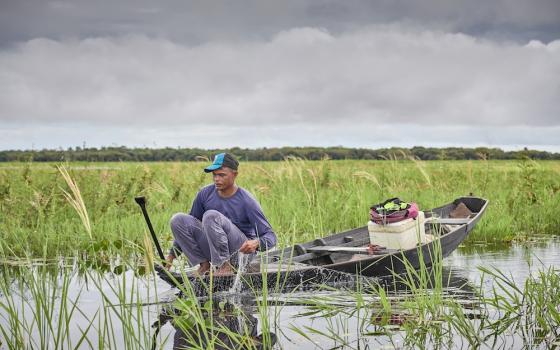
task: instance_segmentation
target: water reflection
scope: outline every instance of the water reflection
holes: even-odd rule
[[[278,340],[275,333],[267,331],[258,334],[258,319],[254,315],[256,310],[246,305],[236,305],[218,298],[212,301],[218,307],[210,312],[204,311],[202,315],[205,321],[192,319],[190,314],[177,308],[164,307],[157,320],[153,325],[154,331],[152,350],[157,347],[157,337],[161,328],[167,324],[171,324],[175,331],[173,338],[173,349],[199,348],[204,349],[210,348],[219,349],[268,349],[274,346]]]
[[[327,287],[312,292],[302,291],[287,293],[274,293],[267,296],[267,304],[269,308],[279,307],[279,319],[272,321],[277,323],[281,342],[283,348],[299,348],[301,342],[316,338],[314,346],[318,344],[322,347],[350,346],[353,342],[377,343],[384,346],[391,343],[391,338],[387,334],[388,328],[393,332],[402,330],[405,323],[414,322],[418,315],[397,307],[388,313],[383,312],[377,288],[382,287],[386,292],[389,299],[394,303],[412,298],[416,288],[439,288],[445,298],[452,298],[465,310],[461,313],[468,319],[478,319],[480,306],[473,297],[478,289],[465,275],[465,271],[457,268],[445,267],[438,271],[428,271],[427,279],[417,278],[408,279],[411,276],[397,276],[377,281],[376,285],[368,284],[356,285],[352,288],[335,289]],[[174,327],[173,348],[192,347],[206,348],[210,342],[219,349],[253,348],[263,348],[263,334],[257,334],[260,296],[244,294],[234,296],[220,293],[213,299],[212,327],[187,321],[189,313],[176,308],[168,310],[164,309],[157,322],[157,328],[169,323]],[[339,334],[353,334],[354,339],[341,340],[337,338]],[[266,344],[275,344],[277,338],[274,333],[268,333],[272,341]],[[224,300],[228,300],[225,308],[218,307]],[[305,329],[310,330],[308,335],[300,331]],[[210,319],[207,312],[203,318]],[[212,329],[211,335],[207,330]]]

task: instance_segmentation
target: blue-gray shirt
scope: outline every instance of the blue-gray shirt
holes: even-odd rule
[[[259,204],[252,194],[240,187],[238,189],[234,195],[228,198],[222,198],[218,193],[213,183],[201,189],[194,200],[190,214],[200,220],[206,210],[216,210],[228,218],[246,235],[248,239],[259,239],[259,250],[263,251],[275,247],[277,240],[270,224],[266,218]]]

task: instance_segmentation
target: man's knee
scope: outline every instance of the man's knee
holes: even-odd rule
[[[202,223],[204,225],[206,225],[212,222],[215,222],[222,214],[216,210],[208,210],[203,214]]]
[[[183,213],[177,213],[172,216],[172,217],[170,221],[170,225],[171,229],[174,234],[182,228],[188,228],[195,225],[196,219],[196,218],[190,215]]]

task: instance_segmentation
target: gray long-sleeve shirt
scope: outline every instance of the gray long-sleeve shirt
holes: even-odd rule
[[[259,250],[264,251],[275,246],[277,242],[276,236],[270,224],[266,218],[259,204],[252,194],[240,187],[234,195],[228,198],[222,198],[218,193],[213,183],[201,189],[194,200],[190,214],[200,220],[206,210],[216,210],[224,215],[228,218],[246,235],[248,239],[259,239]]]

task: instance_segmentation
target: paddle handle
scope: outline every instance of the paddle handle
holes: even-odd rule
[[[154,230],[152,225],[148,214],[146,208],[146,201],[145,197],[135,197],[135,199],[136,203],[140,206],[144,217],[151,235],[153,241],[155,245],[158,252],[158,254],[161,259],[161,260],[165,260],[165,258],[162,250]]]

